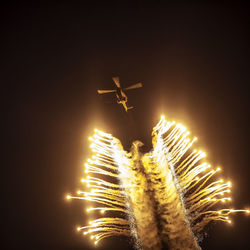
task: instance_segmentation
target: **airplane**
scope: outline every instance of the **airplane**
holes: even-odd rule
[[[130,109],[134,108],[132,106],[128,107],[126,103],[127,103],[128,98],[125,93],[124,91],[125,91],[142,87],[142,83],[140,83],[140,82],[123,89],[122,89],[120,84],[119,77],[112,77],[112,79],[114,82],[116,86],[116,89],[112,90],[98,90],[96,91],[100,94],[111,93],[115,93],[117,98],[117,102],[118,104],[122,104],[126,112]]]

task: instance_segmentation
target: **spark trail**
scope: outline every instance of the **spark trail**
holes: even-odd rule
[[[227,208],[226,204],[232,200],[229,196],[231,189],[231,182],[226,182],[222,179],[216,179],[216,175],[221,171],[219,167],[215,169],[208,163],[204,161],[205,153],[199,150],[193,149],[193,144],[197,138],[190,139],[188,130],[182,125],[167,121],[164,116],[153,129],[153,148],[150,152],[143,155],[140,151],[141,142],[137,141],[133,142],[130,152],[126,152],[119,141],[110,134],[97,130],[90,139],[91,143],[90,147],[93,153],[92,158],[87,160],[85,167],[86,178],[81,179],[86,186],[85,191],[79,191],[76,196],[67,195],[67,199],[81,199],[93,202],[95,206],[87,209],[87,212],[98,211],[104,216],[89,222],[89,225],[77,228],[78,232],[82,230],[84,235],[89,235],[95,244],[106,237],[115,236],[132,236],[138,249],[153,250],[162,249],[164,245],[173,250],[181,249],[188,250],[200,249],[198,237],[204,229],[207,224],[213,221],[223,221],[231,224],[230,214],[240,212],[250,213],[250,210],[238,210]]]

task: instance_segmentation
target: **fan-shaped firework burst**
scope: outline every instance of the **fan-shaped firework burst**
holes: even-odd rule
[[[82,199],[93,202],[95,207],[88,208],[87,212],[97,210],[108,215],[89,222],[89,225],[76,228],[86,235],[90,235],[96,244],[105,237],[124,235],[128,236],[132,235],[139,249],[161,249],[164,245],[171,249],[200,249],[197,238],[207,224],[212,221],[223,221],[231,224],[230,214],[237,212],[249,212],[249,210],[236,210],[227,208],[227,203],[231,201],[230,192],[231,182],[225,182],[222,178],[216,179],[216,174],[221,171],[220,167],[213,169],[208,163],[204,161],[205,153],[191,148],[195,140],[189,138],[189,133],[183,125],[167,121],[162,117],[158,124],[153,128],[153,150],[143,155],[140,151],[141,142],[135,140],[129,152],[124,151],[120,141],[113,136],[96,129],[94,135],[90,138],[93,155],[85,164],[86,177],[81,181],[87,185],[86,191],[79,191],[77,196],[67,195],[68,198]]]

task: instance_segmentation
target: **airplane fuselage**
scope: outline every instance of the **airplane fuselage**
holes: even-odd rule
[[[118,103],[127,102],[127,97],[125,93],[123,92],[121,88],[117,88],[116,92],[117,100]]]

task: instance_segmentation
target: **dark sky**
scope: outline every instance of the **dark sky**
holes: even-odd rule
[[[249,9],[243,4],[191,4],[172,4],[167,1],[134,1],[132,5],[124,1],[117,1],[113,4],[93,2],[80,4],[76,1],[40,2],[9,1],[2,7],[1,24],[2,58],[1,76],[3,100],[4,150],[1,181],[3,197],[1,205],[4,209],[1,226],[4,231],[4,239],[1,243],[1,248],[36,249],[94,249],[88,240],[75,232],[75,225],[84,225],[86,220],[83,210],[85,204],[77,201],[67,202],[64,198],[66,193],[73,192],[79,188],[83,162],[90,154],[87,137],[91,135],[94,128],[102,129],[121,139],[127,149],[130,143],[129,138],[139,139],[145,143],[144,151],[151,148],[151,131],[163,112],[167,118],[183,122],[199,140],[196,146],[206,149],[210,163],[223,166],[223,176],[233,181],[233,208],[245,208],[250,206],[249,169],[249,90]],[[233,226],[222,223],[209,226],[208,235],[201,244],[203,249],[250,249],[249,233],[250,229],[250,218],[243,214],[233,216]],[[111,77],[119,75],[122,85],[126,86],[140,81],[144,84],[144,88],[128,93],[129,103],[135,107],[132,113],[137,132],[128,131],[125,114],[112,95],[101,98],[95,91],[99,88],[113,88]],[[110,238],[100,243],[99,249],[132,249],[128,240]]]

